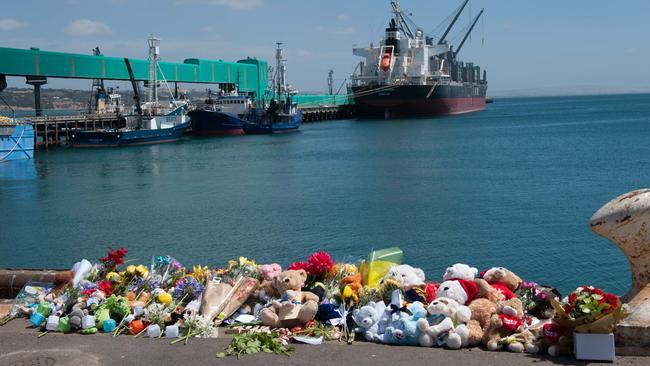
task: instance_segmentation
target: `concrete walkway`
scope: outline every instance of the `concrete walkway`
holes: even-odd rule
[[[264,364],[305,365],[422,365],[506,365],[579,365],[588,364],[569,358],[552,358],[545,356],[484,351],[480,349],[469,349],[456,351],[415,347],[400,347],[358,342],[352,345],[336,342],[315,346],[297,344],[290,357],[261,354],[244,356],[238,362],[235,358],[217,359],[214,354],[225,349],[230,342],[231,336],[226,334],[215,339],[194,339],[186,346],[181,344],[169,345],[170,340],[160,339],[134,338],[130,336],[113,337],[105,334],[88,335],[51,333],[39,338],[36,330],[27,327],[27,320],[17,319],[0,328],[0,366],[48,365],[53,366],[135,365],[217,365],[221,364],[258,365]],[[650,365],[650,357],[625,356],[617,358],[616,365]]]

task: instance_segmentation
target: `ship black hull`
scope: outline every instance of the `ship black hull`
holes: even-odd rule
[[[359,118],[383,118],[387,119],[400,118],[453,115],[481,111],[485,109],[485,104],[487,84],[465,84],[456,83],[439,85],[435,87],[423,85],[419,85],[359,87],[351,87],[355,102],[356,114]]]

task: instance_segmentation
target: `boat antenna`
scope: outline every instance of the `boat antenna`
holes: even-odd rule
[[[328,77],[327,81],[328,85],[328,89],[329,95],[332,95],[333,93],[333,77],[334,71],[330,69],[328,73]]]
[[[469,1],[470,0],[465,0],[464,2],[456,13],[453,19],[441,37],[438,43],[438,45],[442,45],[445,41],[445,39],[448,34],[449,33],[461,14],[465,7]]]
[[[485,9],[481,9],[479,13],[474,19],[469,29],[454,53],[454,58],[455,58],[462,48],[465,42],[471,33]]]

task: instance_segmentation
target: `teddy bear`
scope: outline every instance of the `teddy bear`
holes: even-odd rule
[[[477,268],[461,263],[457,263],[449,267],[448,266],[443,276],[443,281],[455,279],[472,280],[477,276],[478,272]]]
[[[483,272],[481,276],[488,284],[500,292],[505,300],[508,300],[515,297],[514,291],[518,289],[523,281],[521,278],[511,271],[503,267],[494,267]]]
[[[540,326],[531,328],[531,332],[535,335],[537,340],[531,344],[526,345],[526,352],[531,353],[540,353],[545,352],[554,357],[571,354],[573,347],[572,343],[571,330],[563,327],[560,325],[552,321],[547,321]]]
[[[388,319],[385,315],[386,306],[383,301],[370,302],[362,307],[353,310],[352,314],[352,318],[358,327],[354,331],[358,333],[363,333],[365,340],[372,342],[377,342],[381,340],[380,334],[382,334],[385,328]],[[379,332],[380,326],[382,326],[382,333]]]
[[[302,270],[289,270],[279,273],[273,280],[273,288],[279,292],[285,298],[284,301],[273,301],[271,306],[263,309],[260,313],[260,317],[263,324],[275,328],[291,328],[297,326],[302,326],[314,318],[318,310],[318,296],[308,291],[301,291],[307,278],[307,271]]]
[[[413,287],[418,287],[424,285],[425,277],[423,270],[419,268],[415,268],[406,264],[401,265],[397,265],[390,267],[384,279],[385,280],[391,279],[399,282],[401,287],[405,290],[409,290]]]
[[[418,320],[427,316],[427,311],[421,302],[415,302],[410,304],[406,307],[397,308],[396,303],[391,303],[391,307],[385,311],[391,312],[390,319],[386,327],[381,342],[388,344],[406,345],[415,346],[419,345],[420,330],[417,324]]]
[[[259,271],[262,279],[255,297],[259,298],[264,301],[268,300],[269,298],[276,297],[280,296],[273,287],[273,280],[278,274],[282,272],[281,266],[276,263],[271,264],[267,264],[259,266]]]
[[[481,344],[483,336],[493,314],[497,313],[497,307],[496,303],[486,298],[477,298],[470,302],[468,306],[471,313],[471,318],[467,325],[470,331],[468,344],[471,346],[477,346]]]
[[[522,301],[515,297],[508,300],[500,301],[497,305],[497,313],[492,316],[483,337],[483,343],[487,346],[488,350],[493,351],[500,350],[504,343],[501,341],[507,337],[512,336],[523,331],[523,320],[524,314]],[[517,342],[507,343],[508,350],[515,352],[520,352],[524,349],[524,345]]]
[[[435,317],[443,317],[442,321],[434,325],[429,325],[428,321],[423,318],[419,319],[417,323],[418,327],[422,333],[419,338],[419,345],[429,347],[436,345],[441,346],[446,346],[451,349],[458,349],[469,345],[469,335],[470,331],[467,325],[471,318],[471,312],[468,306],[458,304],[454,299],[439,297],[428,306],[428,314]]]

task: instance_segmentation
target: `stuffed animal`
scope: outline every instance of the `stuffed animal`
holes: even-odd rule
[[[433,301],[428,307],[428,313],[435,317],[441,317],[444,319],[439,323],[430,327],[426,319],[422,319],[418,320],[418,327],[422,333],[419,338],[419,345],[429,347],[436,345],[441,346],[446,346],[451,349],[457,349],[468,346],[469,342],[469,329],[467,325],[471,318],[471,311],[467,306],[461,305],[453,299],[441,297]]]
[[[571,333],[571,329],[567,329],[556,323],[551,321],[544,324],[540,327],[536,327],[530,331],[536,336],[537,340],[531,344],[526,345],[526,352],[531,353],[540,353],[545,352],[554,357],[562,355],[570,355],[573,349]]]
[[[372,342],[377,342],[381,340],[379,329],[381,321],[387,322],[387,317],[384,317],[386,306],[381,300],[377,302],[371,302],[359,309],[353,310],[352,317],[358,327],[354,330],[358,333],[363,333],[365,340]],[[383,324],[383,328],[385,328],[385,324]]]
[[[420,330],[417,324],[418,320],[426,316],[427,312],[423,304],[419,302],[415,302],[405,308],[394,309],[395,303],[386,311],[391,311],[391,317],[383,335],[382,342],[387,344],[408,345],[415,346],[419,345]]]
[[[468,265],[460,263],[457,263],[447,268],[443,276],[443,281],[455,279],[472,280],[475,278],[478,273],[477,269]]]
[[[262,265],[258,268],[262,277],[262,280],[257,291],[256,292],[254,297],[260,298],[261,300],[266,301],[273,297],[279,297],[280,295],[274,290],[272,281],[281,271],[281,266],[275,263],[271,264]]]
[[[503,267],[494,267],[484,272],[480,275],[485,281],[502,294],[505,300],[508,300],[515,297],[514,291],[518,289],[523,281],[522,279],[511,271]]]
[[[497,310],[497,306],[495,302],[485,298],[479,298],[470,302],[468,306],[471,312],[471,318],[468,323],[468,327],[470,331],[469,338],[469,346],[478,346],[482,341],[486,329],[493,314],[496,314]]]
[[[318,296],[310,292],[305,291],[301,291],[307,278],[307,274],[305,270],[290,270],[279,273],[273,280],[273,288],[285,297],[284,301],[274,301],[271,306],[264,309],[260,312],[260,317],[263,324],[275,328],[291,328],[297,326],[302,326],[314,318],[318,310]]]
[[[345,301],[351,300],[355,304],[359,303],[359,298],[358,294],[360,289],[363,287],[362,282],[362,277],[358,270],[356,266],[352,264],[347,264],[344,266],[340,267],[340,271],[345,271],[341,273],[342,277],[340,281],[340,292],[341,298]]]
[[[520,300],[516,297],[511,299],[502,301],[497,304],[497,313],[493,314],[489,324],[484,334],[483,343],[487,346],[488,350],[493,351],[499,350],[504,344],[500,342],[505,338],[514,335],[523,331],[523,319],[524,315],[523,306]],[[508,343],[507,348],[511,351],[518,352],[525,347],[518,342]]]
[[[477,297],[478,291],[478,286],[476,282],[471,280],[457,279],[453,279],[451,280],[447,280],[440,284],[439,288],[437,290],[437,298],[449,298],[454,300],[461,305],[465,305],[467,304]]]
[[[404,290],[408,290],[414,287],[418,287],[424,285],[425,275],[421,268],[415,268],[409,265],[403,264],[405,265],[399,265],[393,266],[389,268],[388,272],[384,278],[384,280],[388,280],[392,279],[400,283],[400,285]]]

